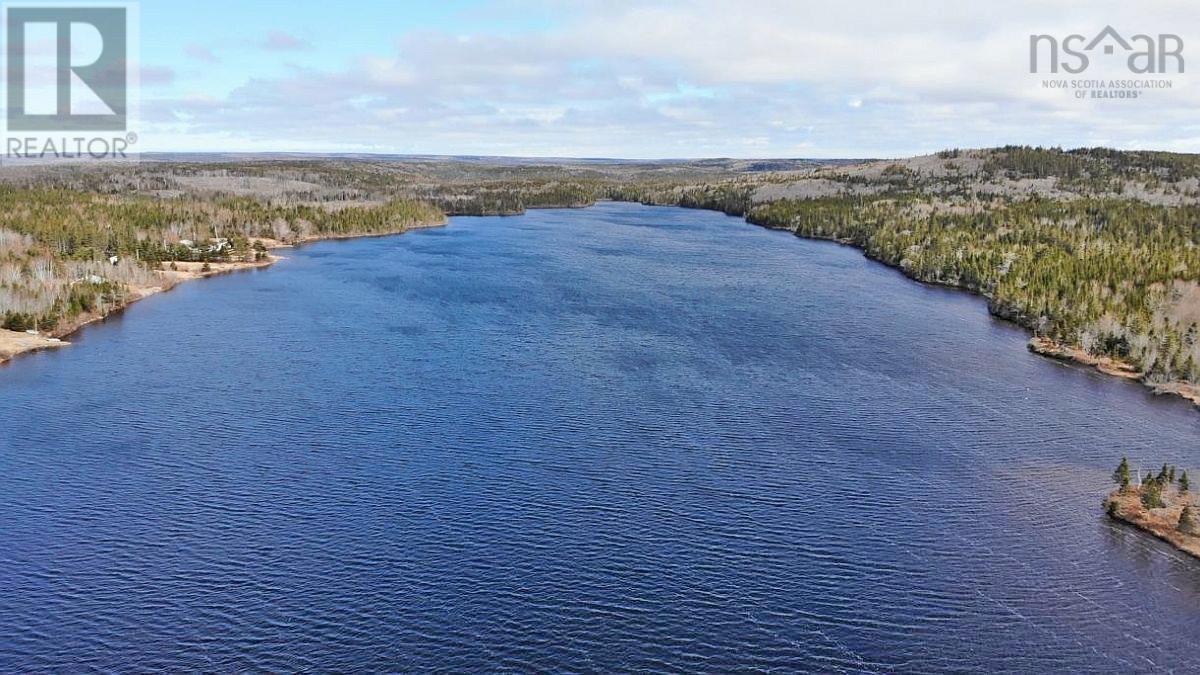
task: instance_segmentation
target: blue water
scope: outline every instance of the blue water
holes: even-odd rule
[[[710,212],[603,203],[585,210],[547,210],[511,218],[455,218],[448,227],[391,237],[321,243],[297,250],[271,269],[181,285],[78,335],[72,347],[18,359],[0,371],[0,670],[497,670],[1136,671],[1200,669],[1200,563],[1104,518],[1099,503],[1121,454],[1145,467],[1166,461],[1200,469],[1200,415],[1181,402],[1155,398],[1136,385],[1030,355],[1021,331],[990,318],[977,297],[915,284],[851,249],[765,230]]]

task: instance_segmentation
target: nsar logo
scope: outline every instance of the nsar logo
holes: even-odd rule
[[[1051,35],[1030,35],[1030,73],[1040,73],[1043,64],[1048,64],[1048,73],[1058,73],[1060,68],[1069,74],[1080,74],[1088,69],[1098,48],[1106,55],[1114,55],[1119,47],[1126,58],[1126,65],[1130,73],[1139,74],[1185,73],[1185,63],[1183,55],[1184,43],[1180,36],[1173,34],[1159,34],[1155,36],[1144,34],[1136,34],[1126,39],[1111,26],[1107,26],[1090,40],[1082,34],[1073,34],[1061,39]]]

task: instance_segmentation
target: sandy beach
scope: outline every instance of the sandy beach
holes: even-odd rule
[[[15,356],[22,353],[65,346],[70,343],[45,335],[0,329],[0,363],[5,362]]]

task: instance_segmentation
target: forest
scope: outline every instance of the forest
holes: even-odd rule
[[[0,320],[6,329],[51,331],[84,312],[103,313],[125,301],[129,288],[154,284],[156,271],[174,261],[251,260],[263,255],[263,242],[292,243],[327,237],[397,232],[450,215],[516,215],[529,208],[586,206],[602,198],[718,210],[762,226],[848,244],[920,281],[959,287],[985,296],[993,312],[1051,340],[1134,365],[1150,382],[1200,382],[1200,159],[1192,155],[1088,148],[1074,150],[1009,146],[987,150],[947,150],[925,157],[867,162],[709,160],[654,162],[445,159],[156,162],[115,169],[68,169],[0,175]]]
[[[1200,187],[1200,157],[1160,152],[1123,152],[1100,148],[1071,150],[1011,146],[985,151],[942,151],[935,162],[883,162],[858,173],[839,167],[814,174],[841,187],[832,194],[801,194],[795,198],[761,199],[763,180],[730,179],[720,183],[690,186],[622,186],[608,191],[612,198],[724,211],[765,227],[791,231],[799,236],[834,240],[861,248],[867,256],[898,268],[915,280],[967,289],[986,297],[992,312],[1057,342],[1133,365],[1151,383],[1175,382],[1200,383]],[[1026,187],[1038,179],[1047,183],[1042,191]]]
[[[914,279],[968,289],[986,296],[993,313],[1023,325],[1038,335],[1132,363],[1155,381],[1200,381],[1200,352],[1194,308],[1200,276],[1200,252],[1195,245],[1200,229],[1200,206],[1158,207],[1133,200],[1087,199],[1052,201],[1037,199],[1007,203],[976,214],[942,210],[916,197],[904,199],[833,198],[797,201],[778,201],[753,208],[746,216],[750,222],[791,231],[802,236],[833,239],[861,247],[868,256],[899,268]]]
[[[159,199],[117,196],[53,188],[23,188],[0,185],[0,327],[10,330],[41,330],[52,333],[82,313],[104,314],[127,302],[131,287],[147,287],[161,282],[154,273],[165,263],[180,261],[218,262],[252,260],[265,254],[262,240],[292,243],[318,238],[401,232],[414,225],[441,221],[443,212],[427,204],[409,200],[392,200],[378,204],[332,209],[300,204],[276,205],[245,197],[210,199]]]

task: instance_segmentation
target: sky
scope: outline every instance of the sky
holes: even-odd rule
[[[696,0],[692,1],[542,0],[407,2],[394,0],[322,1],[144,0],[138,4],[142,151],[272,151],[648,158],[733,157],[891,157],[930,153],[945,148],[1022,144],[1200,151],[1200,97],[1189,70],[1200,67],[1200,5],[1193,0],[1154,2],[964,2]],[[1042,80],[1132,77],[1121,62],[1097,57],[1083,75],[1029,73],[1030,34],[1094,36],[1108,24],[1124,35],[1174,33],[1184,41],[1185,72],[1150,76],[1170,80],[1171,89],[1141,92],[1137,100],[1077,99],[1072,91],[1045,88]]]

